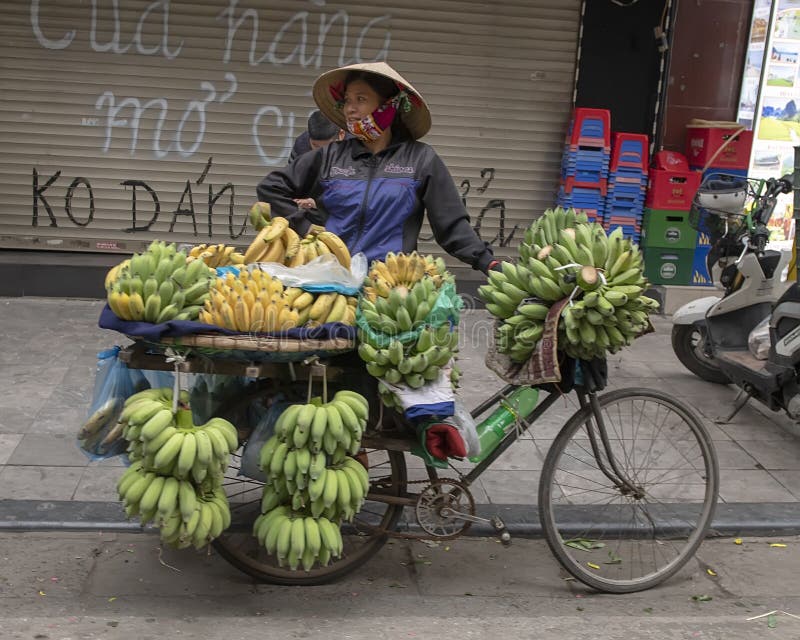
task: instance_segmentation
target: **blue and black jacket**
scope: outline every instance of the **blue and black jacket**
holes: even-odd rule
[[[436,242],[447,252],[476,269],[486,272],[494,258],[488,244],[481,240],[471,226],[469,217],[450,174],[443,162],[431,147],[421,142],[408,139],[394,141],[385,149],[374,155],[357,139],[346,139],[300,156],[293,163],[266,176],[257,187],[258,200],[270,203],[273,214],[286,217],[301,236],[306,234],[311,223],[321,225],[340,236],[352,253],[364,252],[369,260],[383,259],[388,252],[409,252],[415,249],[426,209]],[[292,198],[314,198],[318,208],[314,210],[299,210]]]

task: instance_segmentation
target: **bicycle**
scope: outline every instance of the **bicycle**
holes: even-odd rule
[[[640,388],[621,389],[598,395],[599,389],[577,386],[576,391],[580,408],[567,420],[546,455],[538,488],[538,509],[545,538],[557,561],[575,578],[598,591],[626,593],[648,589],[671,577],[687,563],[703,540],[713,519],[720,476],[712,440],[692,409],[664,392]],[[260,580],[281,585],[312,585],[334,581],[365,563],[390,538],[448,540],[461,536],[476,522],[490,524],[505,545],[512,540],[500,516],[478,517],[469,487],[561,397],[552,387],[530,415],[519,420],[519,429],[510,429],[493,452],[465,474],[451,465],[458,478],[440,477],[437,468],[426,464],[427,481],[410,481],[404,456],[413,449],[416,440],[405,431],[398,414],[388,412],[379,420],[378,397],[370,397],[371,421],[356,458],[369,469],[370,485],[367,501],[352,523],[343,523],[344,553],[329,565],[302,572],[279,567],[252,535],[252,523],[260,513],[261,483],[238,475],[242,449],[234,456],[224,482],[234,518],[231,527],[212,543],[220,555],[238,569]],[[240,440],[245,444],[249,433],[240,427],[244,413],[256,402],[278,397],[304,401],[309,378],[320,364],[266,363],[258,365],[228,361],[217,367],[211,358],[201,356],[184,363],[184,371],[209,371],[260,378],[259,382],[229,401],[219,412],[240,428]],[[122,352],[130,367],[141,368],[172,368],[135,346]],[[509,384],[472,410],[473,418],[480,418],[517,388]],[[343,378],[351,381],[356,372],[333,361],[324,369],[333,389]],[[416,530],[397,528],[406,507],[414,511]]]

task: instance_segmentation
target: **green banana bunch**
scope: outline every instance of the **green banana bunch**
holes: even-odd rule
[[[499,319],[495,331],[496,348],[517,363],[528,361],[544,332],[544,323],[553,302],[569,297],[571,302],[562,311],[558,326],[559,348],[572,357],[585,359],[603,356],[607,352],[615,352],[649,327],[647,313],[659,307],[657,302],[642,295],[648,284],[642,273],[642,256],[639,248],[623,235],[619,227],[607,235],[601,225],[588,222],[585,214],[559,208],[548,210],[527,229],[520,244],[518,262],[502,262],[502,271],[489,273],[489,282],[478,290],[489,311]]]
[[[297,570],[301,565],[305,571],[309,571],[317,561],[321,566],[327,566],[332,558],[341,557],[343,546],[340,528],[335,523],[324,517],[314,517],[293,513],[287,506],[279,506],[259,516],[254,523],[253,534],[268,553],[277,557],[280,566],[287,566],[292,570]]]
[[[254,525],[253,533],[270,554],[276,554],[280,565],[296,569],[301,565],[307,571],[317,562],[324,566],[341,553],[341,535],[337,523],[344,519],[351,520],[362,507],[369,488],[368,471],[351,456],[359,451],[368,416],[368,402],[364,397],[350,390],[339,390],[327,404],[320,401],[291,405],[285,409],[276,422],[274,435],[264,443],[259,453],[259,467],[265,472],[267,480],[262,493],[261,514]]]
[[[210,286],[215,278],[215,271],[211,269],[200,259],[187,264],[187,255],[177,249],[174,243],[168,245],[161,241],[153,241],[144,252],[132,256],[107,284],[109,306],[118,317],[127,320],[161,323],[171,320],[195,320],[208,297]]]
[[[192,422],[192,415],[189,409],[181,408],[174,417],[171,410],[171,400],[166,400],[166,394],[162,394],[162,401],[144,397],[124,408],[122,416],[127,420],[123,435],[129,442],[127,452],[132,459],[143,461],[147,469],[166,476],[171,474],[180,480],[191,478],[199,484],[207,477],[221,477],[227,468],[230,454],[236,451],[239,446],[237,431],[231,423],[221,418],[212,418],[205,425],[195,426]]]
[[[387,296],[376,295],[373,301],[366,296],[362,297],[359,304],[359,311],[371,328],[382,333],[393,335],[415,330],[422,326],[436,303],[439,293],[433,278],[429,276],[425,276],[409,288],[397,286],[387,290]]]
[[[232,424],[222,418],[212,418],[205,425],[195,426],[192,421],[188,391],[180,391],[178,414],[172,414],[173,389],[169,388],[146,389],[126,399],[119,422],[124,425],[123,436],[129,441],[128,452],[131,463],[117,482],[116,488],[128,518],[139,517],[142,524],[153,522],[159,527],[162,542],[180,548],[192,546],[199,549],[220,535],[231,523],[230,507],[222,485],[222,478],[227,467],[229,455],[239,447],[237,431]]]
[[[212,491],[196,493],[193,509],[182,505],[163,520],[160,525],[160,536],[162,541],[177,548],[186,548],[190,546],[200,549],[216,538],[230,526],[231,520],[230,508],[227,497],[221,487],[217,486]],[[184,510],[189,514],[184,516]]]
[[[441,371],[450,365],[458,348],[459,333],[446,323],[438,327],[426,326],[420,329],[416,340],[406,345],[394,338],[386,347],[377,347],[369,341],[369,337],[364,331],[358,331],[361,342],[358,349],[359,356],[365,362],[368,373],[392,385],[405,385],[411,388],[419,388],[430,382],[438,379]],[[382,398],[387,407],[400,407],[391,390],[383,384]]]

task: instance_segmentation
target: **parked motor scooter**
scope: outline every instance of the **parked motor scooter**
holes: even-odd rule
[[[748,335],[755,326],[770,314],[771,309],[792,283],[781,278],[791,259],[791,251],[763,250],[768,236],[766,225],[774,210],[778,195],[791,191],[792,176],[788,175],[778,180],[754,180],[721,174],[714,174],[705,179],[694,199],[690,217],[691,226],[709,237],[711,245],[706,262],[708,271],[716,288],[722,291],[722,295],[702,297],[680,307],[673,315],[672,344],[674,352],[683,365],[698,377],[711,382],[727,384],[733,381],[717,361],[708,334],[709,320],[717,327],[717,349],[735,348],[742,345],[747,349]]]
[[[800,421],[800,288],[796,282],[785,285],[776,302],[772,301],[781,275],[782,252],[764,251],[770,233],[766,226],[779,195],[793,191],[793,177],[788,175],[763,182],[763,189],[753,195],[752,207],[745,213],[733,214],[731,208],[699,206],[711,202],[705,193],[697,197],[697,216],[692,216],[699,228],[723,240],[728,236],[738,237],[741,249],[739,257],[722,269],[720,280],[725,288],[725,295],[706,310],[704,329],[704,351],[722,376],[741,390],[727,422],[753,397],[775,411],[785,410],[791,418]],[[769,347],[766,359],[761,359],[750,350],[748,343],[751,331],[765,319],[769,318],[768,341]],[[800,146],[795,151],[796,175],[800,173]],[[794,194],[795,211],[800,213],[800,188]]]

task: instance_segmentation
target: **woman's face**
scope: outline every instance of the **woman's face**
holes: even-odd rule
[[[352,80],[345,89],[343,113],[348,122],[354,122],[360,120],[374,111],[379,107],[382,102],[381,97],[367,83],[362,80]]]

